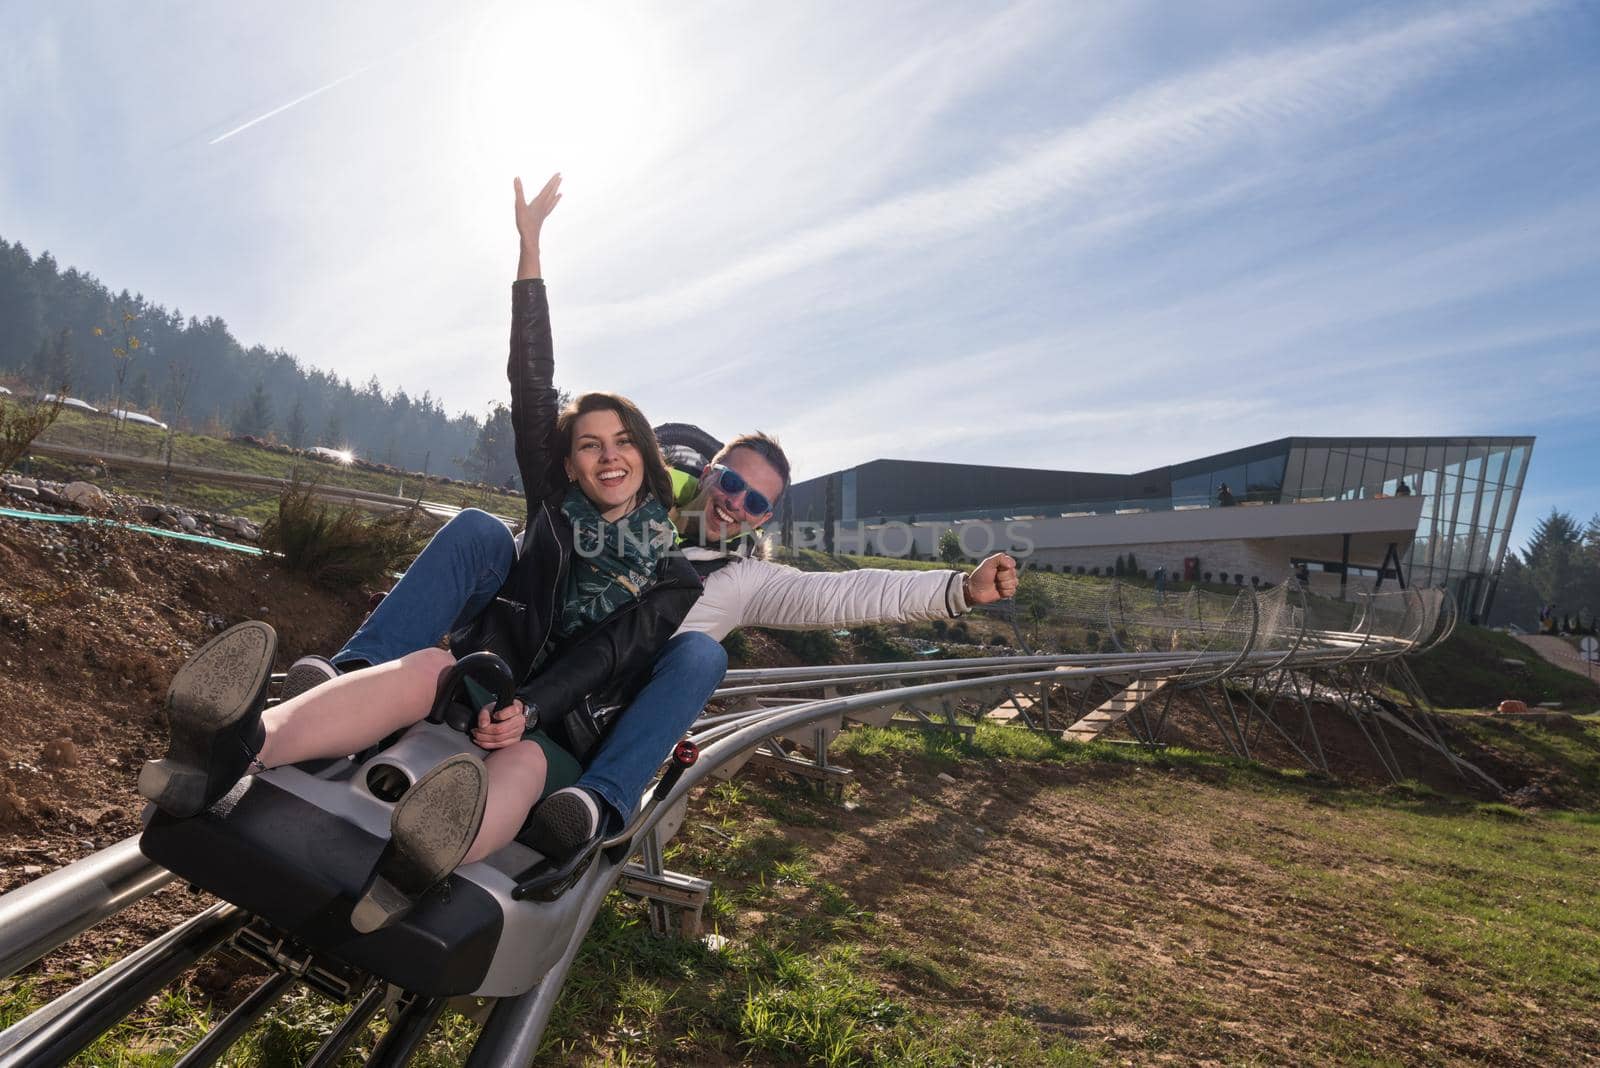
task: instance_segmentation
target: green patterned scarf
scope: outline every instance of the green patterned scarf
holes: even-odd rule
[[[675,532],[665,507],[653,496],[616,522],[607,521],[575,483],[569,490],[560,508],[573,527],[574,547],[556,636],[566,638],[585,626],[603,620],[640,593],[653,579],[658,563],[674,544]]]

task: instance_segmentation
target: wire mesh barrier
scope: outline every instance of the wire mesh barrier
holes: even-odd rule
[[[1262,751],[1267,739],[1320,772],[1330,768],[1325,717],[1346,715],[1390,775],[1400,779],[1408,771],[1395,741],[1406,740],[1408,759],[1432,752],[1465,780],[1498,792],[1498,784],[1447,747],[1405,659],[1448,638],[1457,618],[1454,602],[1442,590],[1379,592],[1341,601],[1310,595],[1292,583],[1261,590],[1157,590],[1139,583],[1058,582],[1021,602],[1009,620],[1032,646],[1026,655],[730,671],[691,736],[702,753],[697,764],[664,779],[623,830],[608,841],[561,901],[517,901],[547,942],[549,964],[522,994],[496,999],[468,1063],[482,1068],[530,1064],[573,961],[609,890],[618,885],[647,899],[660,926],[710,884],[664,870],[665,847],[684,817],[690,791],[712,774],[729,775],[752,758],[835,791],[853,774],[828,758],[829,742],[849,721],[972,734],[976,721],[1089,741],[1125,729],[1134,744],[1161,747],[1176,708],[1204,717],[1241,757]],[[64,1064],[188,965],[226,941],[263,937],[257,922],[224,903],[169,932],[0,1033],[0,1068]],[[0,977],[13,973],[173,879],[128,840],[0,897]],[[382,1004],[386,978],[301,947],[295,931],[269,931],[279,973],[198,1045],[184,1064],[211,1063],[278,999],[290,979],[345,997],[349,1013],[310,1063],[333,1064]],[[438,998],[398,993],[396,1021],[368,1064],[404,1064],[445,1009]]]

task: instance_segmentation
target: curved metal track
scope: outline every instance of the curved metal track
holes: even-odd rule
[[[1165,598],[1115,583],[1100,602],[1075,605],[1081,622],[1106,627],[1119,651],[730,671],[714,697],[730,710],[703,718],[691,732],[702,758],[665,791],[649,799],[570,893],[583,895],[575,923],[549,932],[566,950],[532,992],[497,1002],[467,1063],[482,1068],[530,1064],[563,983],[606,894],[619,880],[629,856],[640,850],[659,859],[662,837],[692,790],[711,774],[728,774],[758,748],[784,736],[808,738],[825,768],[827,740],[846,718],[879,723],[898,710],[943,709],[953,725],[955,700],[990,701],[1034,685],[1044,694],[1058,685],[1165,678],[1195,692],[1276,678],[1278,693],[1289,679],[1298,697],[1302,678],[1314,692],[1358,671],[1365,677],[1447,640],[1459,618],[1452,598],[1436,590],[1363,595],[1355,606],[1284,589]],[[0,1033],[0,1068],[63,1064],[195,960],[232,936],[248,917],[230,904],[216,904]],[[143,857],[131,838],[0,897],[0,978],[16,973],[68,940],[169,882],[173,877]],[[276,1001],[290,980],[271,978],[190,1053],[185,1065],[210,1064]],[[405,1064],[443,1008],[420,998],[408,1004],[369,1064]],[[356,992],[356,1005],[314,1061],[330,1064],[360,1032],[381,1001],[381,983]],[[1439,751],[1458,768],[1492,780],[1451,753],[1424,719],[1383,711],[1384,721]],[[1348,710],[1360,720],[1380,715],[1350,699]],[[1285,726],[1258,707],[1265,721],[1295,744]]]

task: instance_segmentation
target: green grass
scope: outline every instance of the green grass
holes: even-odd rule
[[[985,722],[972,738],[864,727],[843,732],[832,751],[864,777],[854,794],[871,813],[866,834],[888,840],[944,813],[958,826],[973,813],[918,796],[896,817],[901,796],[943,768],[981,784],[980,798],[1026,787],[1029,812],[1053,797],[1095,805],[1083,841],[1117,842],[1114,862],[1096,872],[1081,852],[1056,853],[1023,835],[974,854],[964,900],[885,886],[869,901],[836,882],[857,872],[824,865],[823,854],[847,835],[845,811],[807,791],[771,781],[730,780],[704,791],[668,852],[668,866],[715,880],[706,922],[728,940],[718,946],[652,936],[644,907],[615,893],[607,900],[576,962],[545,1037],[541,1063],[565,1064],[1078,1065],[1161,1059],[1361,1064],[1448,1063],[1454,1058],[1568,1063],[1557,1027],[1522,1035],[1526,1021],[1586,1019],[1600,984],[1600,903],[1592,889],[1600,861],[1600,813],[1531,811],[1443,795],[1413,783],[1374,792],[1333,785],[1211,754],[1077,743]],[[1062,937],[1061,950],[1080,962],[1005,984],[981,963],[995,923],[1029,923],[1051,903],[1041,896],[1020,910],[999,906],[1019,869],[989,866],[1026,850],[1040,882],[1102,923],[1092,941]],[[1361,1022],[1323,1006],[1315,985],[1277,999],[1213,985],[1213,964],[1286,947],[1294,960],[1321,962],[1333,984],[1368,982],[1352,958],[1407,981],[1374,991]],[[79,1063],[165,1067],[217,1017],[199,991],[180,983],[99,1042]],[[1159,885],[1130,832],[1159,845],[1164,827],[1202,835],[1211,849],[1187,862],[1212,878],[1256,889],[1239,897],[1242,915],[1201,907]],[[283,1067],[301,1062],[337,1022],[338,1011],[318,996],[300,992],[221,1063]],[[1373,1035],[1448,1035],[1488,1014],[1513,1044],[1455,1054]],[[427,1067],[462,1063],[476,1029],[452,1015],[416,1062]],[[37,978],[0,986],[0,1027],[40,1001]],[[1253,1046],[1229,1026],[1260,1016],[1263,1034],[1290,1033],[1292,1047]],[[1599,739],[1561,734],[1563,760],[1593,767]],[[348,1064],[372,1050],[374,1027]],[[1070,1037],[1049,1021],[1071,1020]],[[923,937],[907,937],[922,915]]]
[[[1060,736],[981,721],[970,738],[946,731],[919,731],[859,726],[841,734],[830,744],[830,754],[893,759],[914,757],[937,769],[948,769],[968,760],[981,759],[996,763],[1072,765],[1109,764],[1171,769],[1204,769],[1211,780],[1278,782],[1300,782],[1312,777],[1294,769],[1280,770],[1237,757],[1174,746],[1159,750],[1100,741],[1088,743],[1061,740]]]
[[[1444,708],[1487,708],[1506,698],[1522,700],[1531,706],[1544,701],[1560,701],[1566,710],[1594,711],[1600,708],[1600,685],[1548,662],[1510,635],[1485,628],[1463,624],[1440,646],[1408,661],[1431,701]],[[1520,668],[1505,664],[1506,659],[1522,660],[1524,666]]]

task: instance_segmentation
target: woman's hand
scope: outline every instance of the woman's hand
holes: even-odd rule
[[[520,237],[521,250],[518,273],[519,280],[542,277],[540,261],[540,237],[543,223],[553,211],[561,198],[560,187],[561,177],[559,173],[552,176],[539,193],[530,201],[524,199],[524,192],[520,177],[514,178],[516,224]]]
[[[481,748],[491,750],[508,747],[520,741],[528,724],[524,714],[524,705],[520,699],[514,699],[510,704],[496,713],[492,704],[487,704],[480,710],[476,724],[471,733],[472,740]]]

